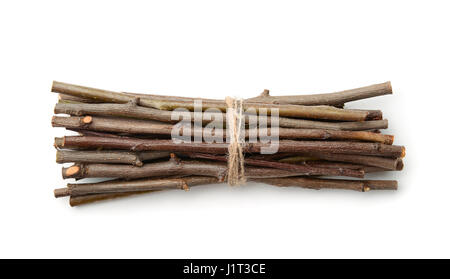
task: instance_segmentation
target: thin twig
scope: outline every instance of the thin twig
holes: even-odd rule
[[[62,117],[54,116],[52,119],[52,127],[63,127],[74,130],[88,130],[104,132],[135,134],[144,134],[171,135],[174,127],[173,125],[163,123],[134,119],[95,117],[88,116],[82,117]],[[347,140],[354,140],[374,142],[379,142],[392,145],[394,137],[390,135],[385,135],[377,133],[358,131],[342,131],[314,129],[303,129],[279,128],[276,130],[280,139],[294,139]],[[245,130],[245,137],[249,139],[249,135],[272,135],[271,128],[260,129],[253,128]],[[203,135],[213,135],[217,133],[217,129],[208,127],[197,129],[191,128],[190,131],[183,130],[183,132],[189,132],[188,134],[192,136],[198,131]],[[225,139],[227,135],[226,130],[221,129],[222,135]]]
[[[227,172],[227,165],[221,162],[201,161],[190,161],[180,160],[171,153],[171,159],[165,162],[147,163],[140,167],[130,165],[116,164],[99,164],[95,163],[85,164],[78,164],[62,169],[62,174],[63,178],[74,178],[78,179],[87,178],[116,178],[133,179],[151,177],[162,177],[178,175],[198,175],[215,177],[221,180],[225,179]],[[331,175],[357,177],[364,177],[364,172],[360,170],[346,169],[345,168],[339,169],[294,165],[289,169],[278,169],[281,167],[275,162],[264,164],[258,164],[265,167],[247,167],[245,170],[245,176],[249,178],[260,177],[286,177],[302,175]]]
[[[269,96],[269,90],[265,90],[257,97],[248,99],[245,101],[278,104],[314,105],[335,105],[339,106],[347,102],[380,96],[388,94],[392,94],[392,89],[390,81],[378,84],[332,93],[328,93],[304,95],[280,96]],[[169,97],[162,95],[146,94],[123,92],[119,92],[122,94],[137,98],[144,97],[150,97],[156,99],[164,99]],[[93,98],[79,96],[71,99],[71,95],[63,94],[61,96],[61,100],[66,100],[79,101],[83,102],[88,100],[95,101]],[[191,98],[174,96],[170,96],[170,100],[180,101],[191,101],[195,100],[210,101],[222,101],[218,100],[199,98]],[[68,90],[66,84],[54,81],[52,90]]]
[[[170,154],[169,152],[156,152],[152,151],[146,152],[139,152],[117,151],[77,151],[61,150],[57,150],[56,157],[56,163],[104,163],[125,164],[129,164],[137,166],[142,166],[144,161],[154,160],[164,158],[168,158]]]
[[[129,150],[130,151],[159,151],[182,152],[192,152],[218,154],[226,154],[228,149],[228,144],[224,143],[187,143],[183,142],[179,143],[175,143],[171,140],[155,140],[151,139],[119,138],[93,137],[87,136],[67,136],[62,139],[58,138],[55,139],[55,146],[62,148],[89,148],[93,149],[100,148]],[[389,145],[378,143],[354,142],[332,141],[303,141],[281,140],[276,142],[278,143],[278,152],[283,153],[326,153],[341,154],[370,155],[396,158],[405,156],[405,149],[403,146]],[[256,143],[245,143],[243,147],[244,152],[249,153],[260,153],[262,148],[269,145],[258,142]]]
[[[201,185],[219,183],[216,178],[208,177],[187,177],[183,178],[145,179],[130,181],[119,180],[96,183],[76,184],[68,184],[66,188],[61,188],[54,191],[56,197],[71,196],[71,205],[74,206],[101,200],[127,196],[132,193],[139,194],[168,189],[178,189],[189,190],[190,187]],[[296,177],[289,178],[265,179],[252,179],[252,181],[259,182],[281,187],[298,187],[312,189],[341,189],[352,190],[362,192],[367,192],[371,190],[397,190],[397,181],[385,180],[349,180],[327,179]]]
[[[123,117],[141,119],[154,120],[171,123],[175,123],[180,120],[172,120],[172,112],[164,110],[142,107],[136,105],[136,99],[130,102],[122,104],[87,104],[57,103],[54,110],[55,114],[68,114],[74,116],[82,116],[86,115]],[[280,127],[290,128],[313,129],[344,130],[350,130],[359,131],[377,129],[386,129],[388,126],[388,120],[379,120],[356,122],[328,122],[282,117],[272,117],[272,120],[278,122]],[[225,114],[217,112],[203,112],[201,120],[203,124],[208,124],[213,119],[219,119],[226,120]],[[196,118],[193,112],[189,112],[189,117],[193,122]],[[249,113],[245,118],[247,124],[249,120]],[[268,121],[268,126],[271,126],[271,121]]]
[[[162,110],[173,110],[177,108],[184,108],[194,112],[194,102],[190,100],[174,100],[166,97],[158,99],[144,96],[137,98],[124,93],[98,89],[59,82],[54,81],[52,88],[52,92],[62,93],[74,96],[115,103],[125,103],[136,102],[140,105],[146,107],[154,108]],[[339,120],[342,121],[358,121],[371,120],[374,114],[368,111],[356,110],[351,110],[341,109],[329,106],[312,106],[290,105],[267,104],[246,102],[243,106],[245,110],[254,109],[256,113],[262,110],[270,114],[272,109],[277,109],[280,116],[295,117],[315,119]],[[224,101],[202,101],[202,110],[210,108],[226,111],[227,107]]]
[[[378,167],[389,170],[398,170],[399,165],[402,164],[402,160],[399,158],[389,158],[373,156],[354,155],[340,154],[314,153],[309,153],[307,154],[303,154],[299,156],[294,156],[281,159],[279,162],[288,163],[294,163],[298,162],[303,163],[305,156],[310,157],[322,159],[330,161],[344,162],[360,164],[362,165]]]

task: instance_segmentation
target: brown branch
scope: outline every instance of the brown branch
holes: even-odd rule
[[[187,190],[191,187],[201,185],[219,183],[216,178],[206,177],[188,177],[184,178],[152,179],[143,179],[131,181],[123,181],[119,180],[96,183],[76,184],[68,184],[67,188],[55,189],[55,197],[71,196],[71,206],[75,206],[101,200],[128,196],[131,194],[139,194],[168,189],[180,189]],[[372,190],[397,190],[397,182],[388,180],[346,180],[328,179],[293,177],[292,178],[264,179],[252,179],[252,181],[259,182],[281,187],[299,187],[311,189],[343,189],[364,192]]]
[[[108,200],[125,197],[142,194],[156,192],[160,190],[151,190],[149,191],[134,192],[114,193],[92,194],[85,195],[81,196],[70,196],[69,203],[72,207],[95,202],[99,201]],[[54,191],[59,192],[59,188]],[[64,192],[67,190],[61,190]]]
[[[176,144],[171,140],[163,140],[143,139],[125,138],[121,139],[115,138],[80,136],[66,136],[63,140],[55,139],[55,146],[58,141],[58,147],[63,148],[89,148],[94,149],[99,148],[128,150],[133,151],[160,151],[183,152],[192,152],[218,154],[226,154],[228,151],[228,144],[224,143],[180,143]],[[405,149],[403,146],[389,145],[378,143],[331,141],[301,141],[279,140],[278,152],[283,153],[324,153],[343,154],[366,155],[371,155],[396,158],[405,156]],[[257,143],[245,143],[243,147],[244,152],[251,153],[260,153],[262,148],[268,145],[259,142]]]
[[[369,121],[353,122],[326,122],[316,121],[297,119],[292,118],[280,117],[279,120],[279,127],[291,128],[314,129],[340,130],[358,131],[362,131],[376,129],[388,129],[388,119],[380,120]]]
[[[170,135],[174,125],[146,120],[129,119],[121,118],[109,118],[96,116],[96,117],[89,116],[79,117],[64,117],[54,116],[52,119],[52,127],[64,127],[68,129],[103,132],[138,134],[153,134]]]
[[[108,133],[92,131],[87,130],[77,129],[65,128],[68,130],[75,131],[73,132],[78,132],[80,136],[100,137],[111,138],[123,139],[124,138],[131,138],[126,136]],[[68,148],[63,146],[64,144],[64,138],[60,138],[56,137],[54,139],[54,148],[59,149]],[[82,150],[87,148],[77,147],[70,147],[70,149]],[[102,150],[102,147],[97,148]]]
[[[277,153],[270,155],[252,155],[248,158],[259,160],[265,160],[276,161],[284,163],[294,164],[296,163],[319,167],[358,169],[364,170],[365,173],[368,173],[384,171],[395,170],[399,171],[403,169],[403,162],[401,158],[390,158],[371,156],[363,156],[353,155],[335,154],[334,157],[325,155],[324,158],[328,158],[330,161],[325,160],[318,158],[321,155],[313,154],[300,154],[295,156],[291,153]],[[372,164],[382,166],[385,168],[367,165]],[[341,158],[341,162],[332,159]],[[387,159],[384,163],[384,159]]]
[[[342,189],[353,190],[362,192],[366,192],[372,190],[397,190],[397,181],[385,180],[345,180],[329,179],[313,178],[295,177],[290,178],[284,178],[274,179],[270,178],[258,179],[253,179],[252,181],[260,182],[282,187],[293,186],[317,190],[322,189]]]
[[[347,102],[380,96],[388,94],[392,94],[391,82],[385,82],[368,86],[332,93],[328,93],[304,95],[280,96],[269,96],[269,90],[264,90],[260,96],[248,99],[245,101],[256,102],[278,104],[314,105],[335,105],[339,106]],[[98,100],[84,96],[71,98],[71,95],[61,94],[61,100],[68,100],[84,102],[89,101],[98,101]],[[128,95],[132,97],[150,97],[156,99],[160,99],[167,98],[167,96],[159,95],[122,92],[120,94]],[[71,85],[58,82],[54,82],[52,90],[58,90],[62,91],[75,90]],[[198,100],[215,101],[220,102],[221,100],[206,99],[200,98],[192,98],[172,96],[171,95],[170,100],[180,101],[189,101]],[[96,90],[92,88],[80,87],[85,90]],[[102,93],[106,90],[98,90]]]
[[[189,187],[208,184],[212,184],[220,182],[217,178],[213,177],[199,176],[191,176],[193,177],[177,178],[151,179],[143,179],[128,181],[120,180],[108,181],[96,183],[68,184],[66,188],[57,189],[54,191],[55,197],[72,196],[79,196],[91,194],[110,193],[115,193],[136,192],[173,189],[189,190]]]
[[[75,116],[91,115],[102,116],[110,116],[134,118],[148,120],[155,120],[165,122],[178,122],[170,119],[173,112],[151,108],[143,107],[136,105],[137,99],[135,99],[127,103],[113,104],[109,103],[91,104],[65,103],[56,103],[54,110],[54,114],[67,114]],[[205,117],[213,117],[215,113],[204,113]],[[191,119],[195,119],[192,112]]]
[[[194,102],[191,100],[175,100],[168,97],[164,97],[159,99],[155,98],[142,96],[138,98],[129,95],[125,93],[104,90],[58,82],[54,81],[52,88],[52,92],[62,93],[74,96],[115,103],[131,103],[136,102],[141,106],[165,110],[173,110],[177,108],[183,108],[194,111]],[[315,106],[285,105],[254,103],[245,102],[243,106],[244,110],[251,108],[257,111],[264,109],[270,114],[272,109],[277,109],[280,116],[295,117],[317,119],[337,120],[344,121],[359,121],[370,120],[374,115],[372,112],[359,110],[351,110],[341,109],[329,106]],[[227,106],[224,101],[208,101],[206,100],[202,102],[202,109],[215,108],[226,112]]]
[[[388,94],[392,94],[392,89],[390,81],[384,83],[376,84],[364,87],[348,90],[333,93],[329,93],[305,95],[281,96],[269,96],[268,92],[264,91],[260,96],[248,99],[248,101],[252,101],[268,103],[283,104],[312,105],[335,105],[342,104],[347,102],[380,96]]]
[[[110,133],[100,132],[88,130],[81,129],[75,128],[67,128],[65,129],[70,130],[78,133],[82,136],[88,136],[101,137],[120,138],[129,138],[131,137],[112,133]]]
[[[389,170],[398,170],[400,164],[402,164],[402,160],[399,158],[389,158],[373,156],[354,155],[340,154],[314,153],[309,153],[307,154],[303,154],[299,157],[295,156],[281,159],[280,162],[287,163],[294,163],[298,162],[303,163],[304,161],[304,156],[322,159],[332,161],[354,163],[362,165],[371,166],[377,167]]]
[[[169,124],[157,123],[150,121],[132,119],[96,117],[87,116],[83,117],[62,117],[54,116],[52,119],[52,127],[63,127],[74,130],[89,130],[105,132],[136,134],[148,134],[171,135],[174,126]],[[300,129],[278,128],[279,138],[286,139],[318,139],[325,140],[329,139],[336,140],[354,140],[374,142],[379,142],[392,145],[394,137],[390,135],[385,135],[377,133],[358,131],[341,131],[331,130],[309,129]],[[247,139],[251,133],[258,135],[267,135],[271,134],[271,129],[256,129],[245,129],[245,135]],[[210,128],[201,128],[200,132],[203,136],[207,132],[211,135],[216,132]],[[191,128],[190,134],[193,136],[196,130]],[[226,130],[222,130],[223,137],[227,136]]]
[[[363,170],[365,174],[366,173],[389,171],[389,169],[358,164],[349,163],[319,160],[307,160],[309,161],[304,161],[300,164],[313,167],[326,168],[341,168],[359,170]],[[394,170],[401,170],[403,166],[401,159],[399,159],[399,163],[397,165],[397,169]]]
[[[159,99],[163,98],[168,100],[183,101],[192,101],[196,100],[209,101],[221,101],[221,100],[205,98],[194,98],[190,97],[172,96],[163,95],[149,94],[139,93],[123,92],[119,92],[135,98],[146,97],[157,99]],[[60,93],[59,96],[59,100],[63,102],[69,101],[66,103],[101,103],[104,101],[80,97]],[[340,104],[341,106],[344,104]]]
[[[136,105],[136,101],[124,104],[74,104],[60,103],[56,104],[54,110],[55,114],[67,114],[75,116],[93,115],[96,116],[108,116],[123,117],[152,120],[173,123],[178,121],[171,120],[172,112],[168,111],[142,107]],[[357,122],[328,122],[290,118],[282,117],[278,117],[279,127],[294,128],[317,129],[342,130],[361,130],[384,129],[388,127],[388,120],[380,120]],[[226,120],[225,114],[210,112],[202,112],[202,122],[205,124],[209,123],[209,119],[221,119]],[[190,120],[194,120],[194,113],[190,112]],[[245,118],[246,123],[248,123],[248,113]],[[270,125],[270,122],[266,124]]]
[[[56,157],[56,163],[103,163],[126,164],[131,164],[137,166],[142,166],[144,161],[153,160],[163,158],[168,158],[170,154],[169,152],[155,152],[151,151],[147,152],[138,152],[116,151],[79,151],[57,150]]]
[[[227,172],[227,165],[221,162],[201,161],[185,161],[177,159],[173,153],[170,160],[165,162],[147,163],[140,167],[128,165],[110,164],[79,164],[66,168],[62,168],[62,175],[64,179],[71,178],[81,179],[82,178],[117,178],[132,179],[152,177],[162,177],[178,175],[188,176],[193,175],[198,175],[215,177],[222,181],[225,179]],[[277,177],[286,177],[302,175],[336,175],[356,177],[363,177],[364,172],[360,170],[344,169],[321,168],[308,166],[293,165],[290,169],[278,169],[287,164],[272,162],[267,162],[265,165],[262,163],[258,165],[263,167],[248,167],[244,170],[246,178]],[[254,165],[258,163],[253,162]]]
[[[331,168],[328,166],[325,168],[318,166],[314,166],[305,164],[303,165],[299,165],[259,159],[246,158],[244,162],[246,165],[263,167],[286,170],[304,174],[305,175],[319,175],[340,176],[344,176],[362,178],[364,177],[364,173],[363,168],[355,169],[357,168],[347,168],[342,166],[338,168]],[[227,157],[208,154],[194,153],[180,153],[183,155],[196,159],[205,159],[209,160],[227,162]],[[328,172],[324,169],[329,169]]]

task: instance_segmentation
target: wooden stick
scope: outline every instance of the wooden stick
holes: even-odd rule
[[[89,151],[57,150],[57,163],[104,163],[127,164],[138,166],[143,166],[143,161],[147,161],[164,158],[169,158],[171,152],[143,152],[139,153],[135,152],[119,151]],[[287,161],[296,161],[293,163],[301,163],[307,166],[322,168],[332,168],[336,169],[336,175],[355,177],[363,177],[364,173],[386,171],[387,169],[376,167],[368,167],[364,165],[325,161],[321,161],[317,159],[306,161],[304,157],[289,157]],[[257,159],[247,158],[244,162],[248,165],[267,167],[290,170],[299,170],[298,166],[291,163],[282,163]],[[219,161],[226,161],[227,157],[207,154],[194,153],[190,154],[182,153],[177,153],[177,155],[184,156],[195,159],[207,159]],[[396,159],[399,161],[396,170],[400,170],[403,166],[401,159]],[[350,172],[347,170],[356,170]],[[303,160],[296,160],[301,158]]]
[[[171,119],[172,115],[171,111],[160,110],[156,109],[137,106],[135,100],[131,102],[123,104],[82,104],[60,103],[56,104],[54,111],[57,114],[67,114],[75,116],[93,115],[96,116],[109,116],[134,118],[148,120],[154,120],[172,123],[179,122]],[[357,130],[359,131],[377,129],[386,129],[388,126],[388,120],[380,120],[356,122],[328,122],[281,117],[278,117],[278,122],[280,127],[293,128],[318,129],[339,130]],[[222,113],[218,116],[219,113],[209,112],[202,112],[202,122],[205,124],[209,123],[209,119],[221,119],[226,120],[226,116]],[[190,112],[190,120],[194,120],[194,113]],[[248,123],[248,113],[244,120]]]
[[[52,127],[63,127],[74,130],[89,130],[105,132],[136,134],[150,134],[171,135],[174,126],[169,124],[157,123],[150,121],[132,119],[116,118],[94,117],[89,116],[81,117],[62,117],[54,116],[52,119]],[[318,139],[325,140],[329,139],[338,140],[354,140],[374,142],[379,142],[392,145],[394,137],[390,135],[385,135],[376,133],[360,131],[341,131],[331,130],[309,129],[300,129],[278,128],[279,138],[284,139]],[[271,129],[258,129],[254,128],[245,130],[245,135],[247,139],[251,133],[258,135],[267,135],[271,134]],[[200,132],[203,136],[207,131],[209,136],[215,131],[210,128],[201,128]],[[222,130],[222,135],[226,138],[227,135],[226,130]],[[192,128],[190,134],[193,136],[196,130]]]
[[[387,180],[347,180],[327,179],[315,178],[295,177],[290,178],[286,178],[274,179],[270,178],[258,179],[253,179],[252,181],[262,182],[276,186],[285,187],[289,186],[293,186],[317,190],[322,189],[342,189],[353,190],[362,192],[366,192],[372,190],[397,190],[397,181]]]
[[[331,170],[328,172],[324,171],[324,168],[317,166],[306,165],[308,164],[298,165],[258,159],[246,158],[244,164],[251,166],[255,166],[271,168],[286,170],[303,173],[303,175],[321,175],[318,173],[322,172],[323,175],[344,176],[362,178],[364,177],[364,173],[363,168],[356,168],[352,167],[348,168],[342,165],[338,168],[332,168],[329,166],[325,167]],[[183,155],[195,159],[205,159],[209,160],[227,162],[227,156],[221,156],[208,154],[196,153],[182,153],[179,155]]]
[[[351,163],[339,162],[320,160],[309,160],[307,161],[303,161],[301,164],[313,167],[328,168],[344,168],[348,169],[363,170],[365,174],[366,173],[380,172],[385,171],[389,171],[389,169],[358,164]],[[401,170],[402,166],[402,163],[399,163],[396,170]],[[401,162],[401,158],[399,161]]]
[[[191,176],[193,177],[177,178],[151,179],[142,179],[129,181],[121,180],[108,181],[96,183],[68,184],[66,188],[62,188],[54,190],[55,197],[74,196],[79,196],[91,194],[108,193],[115,193],[136,192],[160,190],[171,189],[176,189],[189,190],[189,187],[200,185],[219,183],[218,179],[213,177],[199,176]]]
[[[142,166],[144,161],[153,160],[163,158],[167,158],[171,155],[169,152],[138,152],[116,151],[79,151],[57,150],[56,157],[56,163],[102,163],[125,164],[130,164],[136,166]]]
[[[125,94],[134,98],[148,97],[150,98],[159,99],[163,98],[163,99],[179,101],[192,101],[196,100],[209,101],[221,101],[221,100],[205,98],[180,97],[180,96],[157,95],[153,94],[136,93],[126,92],[119,92]],[[67,103],[103,103],[103,101],[80,97],[59,93],[58,95],[59,99],[57,100]],[[343,106],[343,104],[340,104],[336,106]]]
[[[194,102],[190,100],[174,100],[166,97],[159,99],[144,96],[137,98],[124,93],[98,89],[59,82],[53,81],[52,92],[62,93],[74,96],[115,103],[130,103],[135,102],[142,106],[164,110],[173,110],[177,108],[183,108],[194,111]],[[280,116],[297,117],[303,118],[320,119],[347,121],[359,121],[370,120],[373,114],[367,111],[341,109],[329,106],[310,106],[251,103],[246,102],[243,106],[245,111],[250,108],[254,109],[258,112],[262,109],[266,110],[269,115],[272,109],[277,109]],[[202,105],[202,109],[215,108],[226,112],[227,106],[224,101],[203,101]]]
[[[155,120],[165,122],[179,122],[171,119],[172,113],[171,111],[167,111],[144,107],[139,106],[135,103],[138,101],[134,99],[127,103],[112,104],[110,103],[93,104],[65,103],[60,102],[55,105],[54,112],[56,114],[67,114],[77,116],[91,115],[102,116],[109,116],[135,118],[146,120]],[[215,113],[211,113],[205,112],[204,114],[205,118],[210,117],[214,117]],[[191,119],[195,119],[193,113],[191,113]]]
[[[371,121],[351,122],[325,122],[306,120],[289,118],[283,117],[279,117],[279,127],[291,128],[314,129],[340,130],[359,131],[369,130],[376,129],[388,129],[388,121],[387,119]]]
[[[390,81],[384,83],[376,84],[364,87],[348,90],[332,93],[286,96],[270,96],[268,91],[264,91],[260,96],[248,99],[248,101],[262,102],[266,103],[283,104],[312,105],[335,105],[342,104],[347,102],[380,96],[388,94],[392,94],[392,89]]]
[[[171,140],[161,140],[143,139],[125,138],[121,139],[115,138],[82,136],[66,136],[63,140],[59,139],[55,139],[55,144],[62,148],[90,148],[94,149],[98,148],[117,149],[136,151],[160,151],[183,152],[192,152],[218,154],[226,154],[228,150],[228,144],[224,143],[175,143]],[[396,158],[405,156],[405,148],[402,146],[389,145],[377,143],[331,141],[302,141],[280,140],[278,146],[278,152],[283,153],[322,153],[343,154],[366,155],[371,155]],[[251,153],[260,153],[262,148],[268,145],[259,142],[257,143],[245,143],[243,147],[244,152]]]
[[[127,196],[132,193],[139,194],[168,189],[180,189],[187,190],[191,187],[195,186],[215,183],[219,183],[216,178],[206,177],[188,177],[184,178],[154,179],[144,179],[132,181],[110,181],[97,183],[77,184],[68,184],[67,188],[55,189],[55,197],[71,196],[71,206],[75,206],[101,200]],[[341,189],[352,190],[362,192],[367,192],[371,190],[397,190],[397,181],[385,180],[346,180],[328,179],[294,177],[290,178],[266,179],[252,179],[252,181],[259,182],[281,187],[287,187],[292,186],[318,190],[323,189]],[[144,191],[141,189],[148,189]]]
[[[247,99],[246,101],[254,102],[278,104],[314,105],[335,105],[340,106],[347,102],[380,96],[388,94],[392,94],[392,89],[390,81],[387,82],[348,90],[332,93],[328,93],[304,95],[280,96],[269,96],[269,90],[265,90],[258,97]],[[138,98],[143,97],[150,97],[156,99],[162,99],[168,97],[163,95],[143,94],[138,93],[120,92],[123,94]],[[89,100],[95,101],[95,99],[83,97],[76,97],[74,99],[71,95],[61,94],[61,100],[68,100],[85,102]],[[199,98],[193,98],[170,96],[171,100],[182,101],[204,100],[211,101],[222,101],[218,100]],[[53,87],[57,90],[63,86],[58,82],[54,82]]]
[[[125,133],[132,134],[153,134],[170,135],[174,126],[170,124],[151,121],[147,120],[143,120],[120,118],[94,117],[90,116],[78,117],[64,117],[54,116],[52,119],[52,127],[64,127],[69,129],[82,130],[89,130],[100,132]]]
[[[296,156],[284,158],[278,161],[285,163],[293,163],[297,162],[304,163],[304,156],[308,156],[322,159],[330,161],[345,162],[360,164],[362,165],[379,167],[384,169],[393,170],[397,170],[402,161],[400,158],[389,158],[373,156],[354,155],[340,154],[314,153],[307,154],[303,154],[298,157]]]
[[[114,193],[92,194],[80,196],[70,196],[69,203],[72,207],[91,203],[99,201],[108,200],[125,197],[141,194],[156,192],[160,191],[158,190],[152,190],[148,191],[134,192]],[[55,192],[61,191],[65,192],[65,190],[56,189]]]
[[[221,180],[225,179],[227,172],[227,165],[221,162],[189,161],[184,161],[177,159],[173,153],[170,161],[163,162],[149,163],[139,167],[129,165],[109,164],[77,164],[67,168],[62,168],[62,175],[64,179],[71,178],[81,179],[82,178],[117,178],[132,179],[152,177],[162,177],[178,175],[198,175],[215,177]],[[261,177],[286,177],[302,175],[336,175],[355,177],[363,177],[364,173],[362,170],[322,168],[298,165],[286,170],[273,168],[277,164],[274,161],[272,166],[269,161],[264,167],[246,167],[245,172],[246,178]],[[270,165],[272,168],[264,168]]]

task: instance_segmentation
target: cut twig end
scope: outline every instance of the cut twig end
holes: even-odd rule
[[[372,190],[397,190],[398,186],[398,185],[397,181],[393,180],[372,180],[368,181],[364,181],[366,182],[366,185],[363,187],[368,187]]]
[[[80,166],[75,165],[73,166],[72,166],[68,168],[64,168],[63,171],[63,177],[70,177],[75,175],[79,173],[81,169]]]
[[[56,92],[55,89],[56,91],[56,87],[59,82],[55,81],[52,81],[51,90],[51,92]]]
[[[403,170],[404,164],[402,159],[398,159],[397,161],[396,170],[399,171]]]
[[[85,124],[89,124],[91,123],[93,119],[92,116],[86,116],[82,118],[82,123]]]
[[[56,161],[57,163],[61,163],[63,161],[63,157],[60,151],[58,149],[56,152]]]
[[[386,83],[387,91],[390,93],[388,94],[393,94],[392,85],[391,86],[391,81],[387,81]]]
[[[70,191],[69,188],[59,188],[54,190],[54,194],[55,198],[63,197],[68,196],[70,195]]]
[[[65,137],[55,137],[54,140],[54,146],[56,149],[61,148],[63,148],[65,143]]]
[[[394,135],[385,135],[386,140],[385,143],[385,144],[392,145],[394,142]]]

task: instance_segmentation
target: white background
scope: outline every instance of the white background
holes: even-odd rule
[[[0,5],[0,80],[2,132],[0,207],[0,257],[26,258],[131,257],[147,258],[203,257],[276,258],[349,258],[450,257],[449,220],[448,140],[450,43],[449,32],[450,22],[448,1],[83,1],[3,1]],[[396,143],[407,147],[404,172],[373,176],[382,179],[399,179],[399,190],[395,192],[314,191],[296,188],[287,189],[255,184],[232,188],[222,185],[193,188],[190,192],[169,191],[71,208],[67,199],[54,199],[52,190],[66,185],[60,174],[61,166],[56,164],[52,137],[64,135],[63,129],[51,128],[50,122],[57,95],[49,92],[53,80],[113,90],[214,98],[229,96],[253,97],[267,87],[275,95],[332,92],[391,80],[395,95],[352,103],[349,107],[381,109],[390,122],[389,134],[395,134]]]

